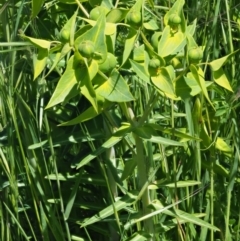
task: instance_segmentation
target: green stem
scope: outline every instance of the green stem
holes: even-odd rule
[[[136,153],[134,156],[135,161],[136,159],[137,167],[138,187],[139,190],[143,190],[144,186],[148,183],[148,176],[149,166],[146,159],[145,154],[145,150],[143,140],[138,136],[134,134],[134,136],[136,147]],[[126,103],[119,104],[128,120],[134,127],[138,126],[138,124],[136,121],[135,116],[132,109],[129,107],[127,107]],[[142,205],[143,215],[148,215],[146,214],[152,213],[151,212],[148,207],[148,206],[150,202],[148,189],[146,188],[143,192],[141,200],[142,201]],[[154,235],[154,225],[153,218],[151,218],[144,221],[144,225],[145,231],[146,231],[151,234]],[[153,239],[148,239],[151,240]]]
[[[139,189],[140,191],[148,181],[148,170],[149,168],[146,162],[146,160],[144,150],[144,145],[142,139],[139,137],[135,135],[134,136],[136,144],[136,154],[135,158],[137,163],[138,177],[138,183]],[[150,199],[148,189],[146,189],[143,194],[141,199],[142,203],[142,207],[143,215],[144,216],[150,213],[148,206],[150,203]],[[154,233],[154,223],[152,218],[151,218],[144,220],[144,225],[145,231],[153,235]]]
[[[138,125],[141,126],[149,117],[150,112],[151,112],[154,107],[154,106],[157,101],[159,97],[159,94],[155,92],[157,91],[154,90],[153,91],[150,95],[151,96],[146,107],[144,112],[142,116],[138,122]]]
[[[79,7],[85,15],[88,19],[89,18],[89,14],[86,10],[81,3],[82,2],[80,2],[77,0],[75,0],[75,1]]]
[[[62,195],[61,188],[58,171],[56,163],[56,157],[55,152],[53,146],[54,146],[53,143],[51,136],[51,133],[47,117],[48,116],[44,115],[44,119],[46,130],[46,131],[48,134],[48,138],[50,149],[50,150],[52,157],[52,162],[53,166],[56,176],[57,185],[59,197],[60,202],[61,212],[63,216],[64,223],[67,236],[67,240],[70,241],[71,241],[71,237],[69,228],[68,223],[65,217],[63,198]]]
[[[234,52],[234,49],[232,39],[232,31],[231,20],[229,14],[230,10],[229,12],[229,6],[228,2],[230,1],[225,0],[226,11],[227,19],[228,27],[229,41],[230,53]],[[231,58],[232,61],[231,66],[232,74],[232,78],[234,78],[235,74],[235,70],[234,57]]]

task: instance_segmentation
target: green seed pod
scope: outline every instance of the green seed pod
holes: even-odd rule
[[[181,18],[176,14],[172,14],[169,16],[168,23],[170,25],[177,25],[181,23]]]
[[[117,63],[116,58],[114,55],[108,52],[107,55],[107,57],[105,61],[99,65],[99,70],[103,72],[103,73],[107,73],[112,71],[116,66]]]
[[[140,12],[133,10],[131,11],[127,14],[127,16],[126,20],[128,24],[137,26],[141,25],[142,19],[142,17],[141,12]]]
[[[148,64],[148,71],[150,75],[151,76],[155,76],[159,75],[160,71],[160,69],[161,63],[159,59],[154,58],[150,60]]]
[[[91,58],[93,55],[95,51],[95,44],[91,41],[87,40],[82,42],[81,42],[78,47],[78,50],[81,55],[86,58]]]
[[[90,19],[96,21],[97,21],[97,20],[102,13],[104,13],[106,15],[109,11],[108,9],[102,6],[98,6],[94,8],[93,8],[90,13],[89,16]]]
[[[60,33],[60,41],[64,42],[68,42],[70,38],[70,31],[67,29],[62,29]]]
[[[160,60],[158,59],[151,59],[149,62],[149,68],[151,68],[155,69],[159,68],[161,64],[160,65]]]
[[[189,50],[188,53],[188,57],[190,62],[195,63],[199,62],[203,57],[203,53],[202,49],[198,48],[193,48]]]

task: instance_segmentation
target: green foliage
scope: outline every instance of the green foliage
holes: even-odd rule
[[[127,18],[127,23],[131,25],[138,26],[141,24],[142,19],[141,12],[137,12],[137,11],[132,10],[128,13]]]
[[[97,20],[101,15],[103,13],[107,14],[109,11],[106,7],[100,6],[98,6],[94,8],[90,11],[90,16],[89,14],[90,19],[97,21]]]
[[[188,55],[189,60],[193,63],[198,63],[201,59],[202,61],[203,56],[203,52],[202,49],[198,48],[193,48],[189,50]]]
[[[161,64],[159,59],[154,59],[156,58],[152,59],[149,61],[148,68],[148,70],[150,75],[153,76],[155,75],[156,76],[159,74],[160,70],[160,66]]]
[[[103,0],[89,0],[89,4],[93,7],[95,7],[101,5],[102,1]]]
[[[93,55],[95,51],[95,46],[93,42],[89,40],[85,40],[87,41],[82,41],[78,46],[78,50],[81,55],[86,58],[91,58]]]
[[[112,54],[108,52],[107,55],[107,57],[104,62],[99,65],[99,70],[103,72],[103,73],[107,73],[112,71],[116,66],[117,64],[116,57]]]
[[[171,25],[177,25],[181,23],[181,18],[176,14],[172,14],[169,16],[168,23]]]
[[[0,39],[0,161],[1,171],[0,230],[1,240],[33,240],[37,241],[104,240],[124,241],[139,240],[182,240],[201,241],[227,240],[238,241],[240,236],[239,201],[239,187],[240,179],[239,166],[240,126],[238,118],[239,108],[239,61],[239,17],[237,1],[225,1],[225,5],[217,1],[158,1],[96,0],[24,1],[17,0],[13,3],[0,4],[1,22]]]
[[[149,62],[149,67],[153,68],[157,68],[160,67],[161,63],[160,63],[159,59],[151,59]]]
[[[62,42],[66,42],[69,41],[70,37],[70,30],[66,29],[62,29],[62,31],[60,33],[60,39]]]
[[[153,34],[151,38],[151,44],[155,51],[158,52],[158,45],[160,38],[162,34],[162,32],[157,32],[153,33]]]

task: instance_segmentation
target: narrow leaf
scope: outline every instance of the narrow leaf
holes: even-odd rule
[[[111,205],[107,207],[92,217],[88,219],[82,223],[81,227],[85,227],[91,224],[98,222],[111,215],[114,213],[114,210],[119,211],[126,207],[130,205],[137,199],[138,191],[133,191],[128,193],[120,199],[114,203],[114,208],[113,210],[113,206]]]
[[[48,49],[49,51],[51,44],[51,42],[46,40],[38,39],[29,37],[24,35],[20,35],[22,38],[32,43],[35,47],[40,48]]]
[[[165,186],[171,188],[177,188],[175,187],[179,188],[193,186],[202,184],[201,183],[201,182],[193,180],[189,180],[185,181],[178,181],[175,183],[170,183],[161,185],[161,186]]]
[[[34,80],[40,75],[46,66],[47,61],[48,57],[48,49],[40,48],[39,47],[37,56],[38,57],[34,58]]]
[[[93,152],[85,157],[85,158],[81,160],[77,166],[77,169],[85,165],[102,153],[122,140],[126,134],[127,135],[131,130],[131,127],[129,126],[123,126],[119,128],[118,131],[116,131],[112,137],[111,137],[105,142],[97,149]]]
[[[144,140],[155,143],[158,143],[169,146],[169,145],[172,146],[183,146],[184,144],[180,142],[169,139],[163,137],[157,136],[152,136],[149,138],[143,138]]]
[[[146,124],[148,127],[148,125],[155,129],[156,130],[162,131],[164,133],[173,135],[177,137],[182,138],[189,140],[199,140],[199,138],[194,137],[186,133],[181,130],[170,128],[164,127],[160,125],[156,124]]]
[[[192,214],[190,214],[180,210],[175,210],[177,215],[182,219],[189,222],[200,226],[205,227],[212,230],[217,231],[221,231],[215,226],[214,226],[199,218],[198,218]]]
[[[183,144],[183,143],[176,141],[171,140],[160,136],[157,136],[154,129],[150,126],[140,126],[142,127],[135,128],[134,127],[133,132],[141,138],[147,141],[153,142],[155,143],[159,143],[164,145],[177,146],[182,146]]]
[[[70,214],[72,210],[74,203],[77,193],[81,179],[82,171],[84,170],[81,170],[79,175],[78,176],[74,186],[72,190],[68,201],[64,212],[65,219],[68,220]]]
[[[87,121],[99,115],[103,111],[111,105],[111,102],[110,102],[106,100],[102,97],[98,95],[96,96],[97,100],[97,104],[98,108],[97,112],[96,109],[92,106],[91,106],[86,110],[78,116],[75,118],[69,121],[65,122],[61,124],[60,125],[60,126],[64,126],[73,125],[86,121]]]
[[[96,94],[91,81],[90,79],[90,75],[87,65],[76,68],[75,74],[77,82],[80,83],[79,89],[80,87],[81,92],[89,101],[92,105],[96,112],[98,112],[98,107],[97,103]],[[93,73],[90,74],[93,75]],[[91,71],[91,68],[90,69]]]
[[[199,85],[202,90],[203,93],[205,97],[213,108],[214,110],[214,107],[211,102],[211,100],[209,98],[205,82],[204,78],[204,74],[200,67],[198,67],[198,69],[193,65],[191,63],[190,68],[191,72],[193,76]]]
[[[72,56],[69,60],[67,66],[67,67],[63,75],[62,75],[50,100],[46,107],[46,109],[54,106],[64,101],[69,94],[73,95],[73,96],[77,94],[76,88],[77,84],[77,81],[75,75],[75,70],[76,66],[74,62],[74,56]]]
[[[123,55],[122,63],[121,66],[124,65],[124,64],[128,59],[134,47],[135,42],[138,36],[138,32],[134,29],[130,28],[129,31],[128,35],[126,39],[125,44]]]

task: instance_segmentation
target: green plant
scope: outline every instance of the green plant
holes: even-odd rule
[[[134,10],[132,10],[128,13],[127,18],[127,23],[131,25],[137,26],[141,25],[142,17],[141,12]]]
[[[91,58],[93,55],[95,51],[95,45],[92,41],[88,40],[84,41],[82,41],[78,46],[78,50],[81,55],[86,58]]]
[[[102,6],[98,6],[94,8],[90,11],[90,16],[89,14],[90,19],[94,20],[96,21],[102,13],[107,14],[108,11],[110,11],[106,8]]]
[[[105,61],[99,65],[99,71],[100,69],[103,73],[107,73],[110,72],[116,67],[117,63],[116,58],[113,54],[108,52],[107,55],[107,57]]]
[[[160,67],[160,63],[159,59],[154,59],[156,58],[152,59],[149,61],[149,67],[152,68],[156,68]]]
[[[176,69],[178,68],[182,68],[183,67],[179,59],[175,57],[175,59],[174,57],[171,61],[172,66]]]
[[[155,51],[157,52],[158,50],[158,44],[162,33],[160,32],[156,32],[152,35],[151,40],[151,44]]]
[[[173,13],[174,14],[172,14],[169,16],[169,20],[168,21],[169,25],[177,25],[181,23],[181,19],[178,15]]]
[[[189,50],[188,53],[188,57],[191,62],[195,63],[200,61],[200,59],[201,61],[203,57],[203,53],[202,49],[198,48],[193,48]]]
[[[148,70],[150,75],[153,76],[155,75],[156,77],[159,73],[161,64],[159,59],[154,58],[150,60],[148,64]]]
[[[66,42],[69,41],[70,37],[70,31],[67,29],[62,29],[60,33],[60,39],[62,42]]]
[[[93,7],[95,7],[101,5],[102,1],[103,0],[89,0],[89,4]]]
[[[176,13],[172,13],[172,15],[171,13],[168,19],[168,23],[170,27],[171,27],[173,31],[178,31],[179,25],[180,25],[182,21],[181,17],[177,14]]]
[[[0,165],[1,169],[0,230],[1,240],[67,241],[74,240],[114,240],[118,241],[145,240],[180,240],[202,241],[227,240],[238,241],[240,236],[239,199],[239,123],[238,119],[239,107],[239,68],[237,64],[239,60],[238,27],[239,17],[237,1],[162,1],[118,1],[103,0],[100,5],[107,9],[108,14],[99,14],[95,22],[88,18],[93,8],[89,1],[62,0],[57,2],[47,1],[41,6],[42,1],[24,1],[16,0],[13,7],[10,1],[0,5],[0,39]],[[141,21],[136,25],[128,20],[130,12],[141,13]],[[177,14],[182,20],[174,28],[168,24],[171,14]],[[64,29],[70,30],[64,42],[54,35]],[[204,49],[204,56],[190,57],[191,50]],[[31,10],[31,20],[25,16]],[[78,49],[83,42],[85,47]]]

